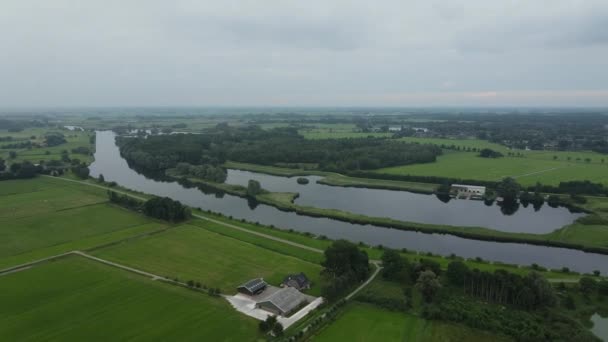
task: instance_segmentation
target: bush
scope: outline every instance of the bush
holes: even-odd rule
[[[297,179],[297,183],[303,185],[308,184],[309,182],[308,178],[300,177]]]

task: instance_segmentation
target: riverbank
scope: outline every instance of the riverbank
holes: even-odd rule
[[[327,218],[359,225],[371,225],[402,230],[433,234],[448,234],[469,239],[498,242],[521,243],[544,246],[568,248],[608,255],[608,233],[603,225],[598,229],[590,220],[579,220],[574,223],[547,234],[516,233],[499,231],[482,227],[472,227],[441,225],[402,221],[384,217],[373,217],[340,210],[298,205],[293,202],[300,195],[296,193],[265,192],[256,196],[255,200],[260,203],[272,206],[280,210],[306,216]],[[167,175],[179,180],[192,186],[197,185],[241,197],[246,198],[246,188],[238,185],[218,184],[194,178],[186,178],[177,176],[175,170],[168,170]],[[589,234],[589,229],[593,229],[593,234]]]
[[[277,167],[252,164],[232,162],[225,162],[224,167],[228,169],[234,169],[244,171],[248,171],[283,177],[312,176],[322,176],[323,178],[317,181],[317,183],[332,186],[365,188],[374,189],[406,191],[427,194],[433,194],[439,185],[436,184],[398,181],[378,179],[351,177],[337,173],[314,170],[292,169]]]

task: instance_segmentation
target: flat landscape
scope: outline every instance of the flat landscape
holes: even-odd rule
[[[319,281],[320,265],[282,254],[212,232],[197,226],[183,225],[164,233],[140,239],[129,244],[113,246],[94,252],[96,256],[148,271],[163,276],[176,277],[183,281],[191,280],[198,281],[209,287],[221,289],[223,293],[233,294],[238,286],[251,279],[261,277],[277,287],[288,274],[303,272],[310,278],[314,285],[310,293],[318,296],[320,283]]]
[[[354,303],[348,306],[335,322],[311,340],[316,341],[418,341],[446,342],[469,341],[509,341],[491,334],[451,324],[428,321],[410,314],[388,311],[369,304]]]
[[[4,341],[32,341],[36,340],[59,341],[97,341],[120,340],[144,341],[169,339],[184,341],[218,340],[237,341],[254,341],[257,334],[256,321],[233,310],[224,299],[185,289],[150,279],[79,257],[74,256],[15,273],[0,276],[0,335]]]
[[[44,177],[39,177],[33,180],[19,180],[3,181],[0,193],[0,269],[24,262],[59,254],[76,249],[83,249],[122,239],[126,237],[162,229],[168,225],[129,211],[107,204],[107,196],[103,190]]]
[[[525,152],[524,157],[482,158],[475,152],[460,152],[447,150],[433,163],[409,165],[380,169],[375,172],[399,175],[409,175],[432,176],[493,181],[498,181],[506,177],[514,178],[523,185],[533,185],[537,182],[549,185],[557,185],[562,181],[568,181],[584,179],[608,185],[608,163],[602,163],[599,154],[585,152],[577,155],[571,152]],[[587,163],[584,159],[593,157],[592,161]],[[553,160],[553,155],[559,156],[557,160]],[[582,159],[576,162],[576,158]]]

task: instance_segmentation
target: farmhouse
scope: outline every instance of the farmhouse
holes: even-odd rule
[[[486,187],[484,186],[467,185],[457,184],[453,184],[451,187],[451,191],[456,192],[458,197],[462,196],[471,197],[479,197],[484,196],[486,191]]]
[[[277,315],[288,316],[288,315],[308,302],[308,297],[292,287],[284,287],[274,292],[267,297],[257,303],[256,307]]]
[[[310,289],[311,285],[310,281],[309,280],[304,273],[300,273],[298,274],[293,274],[289,275],[286,277],[281,285],[281,287],[292,287],[296,289],[302,291],[300,290]]]
[[[238,292],[251,296],[259,294],[265,290],[267,286],[267,283],[261,278],[255,278],[243,284],[237,288]]]

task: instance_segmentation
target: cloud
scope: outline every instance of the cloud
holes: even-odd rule
[[[0,6],[0,106],[31,106],[210,105],[434,105],[465,104],[469,105],[540,104],[608,104],[608,97],[600,98],[608,82],[608,3],[604,0],[519,0],[506,2],[481,0],[443,1],[386,0],[380,3],[360,0],[310,1],[279,0],[257,1],[235,0],[216,1],[184,0],[169,1],[153,0],[88,0],[2,0]]]

